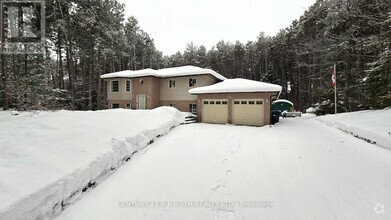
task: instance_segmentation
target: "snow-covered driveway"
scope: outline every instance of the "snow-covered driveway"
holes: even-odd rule
[[[64,211],[58,219],[227,219],[391,219],[391,151],[367,143],[343,132],[325,126],[311,118],[284,119],[275,126],[258,128],[252,127],[200,124],[187,125],[176,128],[168,135],[161,138],[118,170],[115,174],[87,194],[78,202]]]

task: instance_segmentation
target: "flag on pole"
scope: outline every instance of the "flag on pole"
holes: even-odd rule
[[[331,80],[332,78],[332,87],[335,88],[336,86],[336,66],[334,65],[332,76]]]

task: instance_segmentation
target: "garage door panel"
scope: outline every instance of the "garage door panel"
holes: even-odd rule
[[[264,103],[263,99],[242,99],[238,100],[234,100],[233,105],[233,117],[232,115],[233,124],[243,125],[247,125],[260,126],[264,125]]]
[[[228,101],[224,99],[210,99],[206,100],[203,100],[202,103],[203,103],[202,108],[202,122],[209,123],[213,123],[224,124],[228,123]]]

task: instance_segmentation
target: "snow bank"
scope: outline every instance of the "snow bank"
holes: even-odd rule
[[[391,149],[391,107],[383,110],[372,110],[356,112],[348,113],[343,113],[335,115],[328,115],[319,117],[318,120],[323,123],[330,126],[337,128],[346,132],[350,133],[356,137],[363,139],[369,142],[385,148]]]
[[[6,111],[0,113],[0,122],[2,126],[0,133],[0,219],[41,219],[57,215],[68,205],[80,197],[83,192],[103,180],[126,161],[136,152],[142,150],[157,137],[166,134],[172,128],[184,122],[184,115],[175,109],[168,107],[162,107],[152,110],[128,110],[122,109],[91,112],[78,112],[62,111],[56,112],[22,113],[15,116]]]

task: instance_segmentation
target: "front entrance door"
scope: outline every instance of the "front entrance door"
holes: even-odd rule
[[[142,95],[137,95],[136,97],[137,105],[137,109],[146,109],[146,95],[144,94]]]

